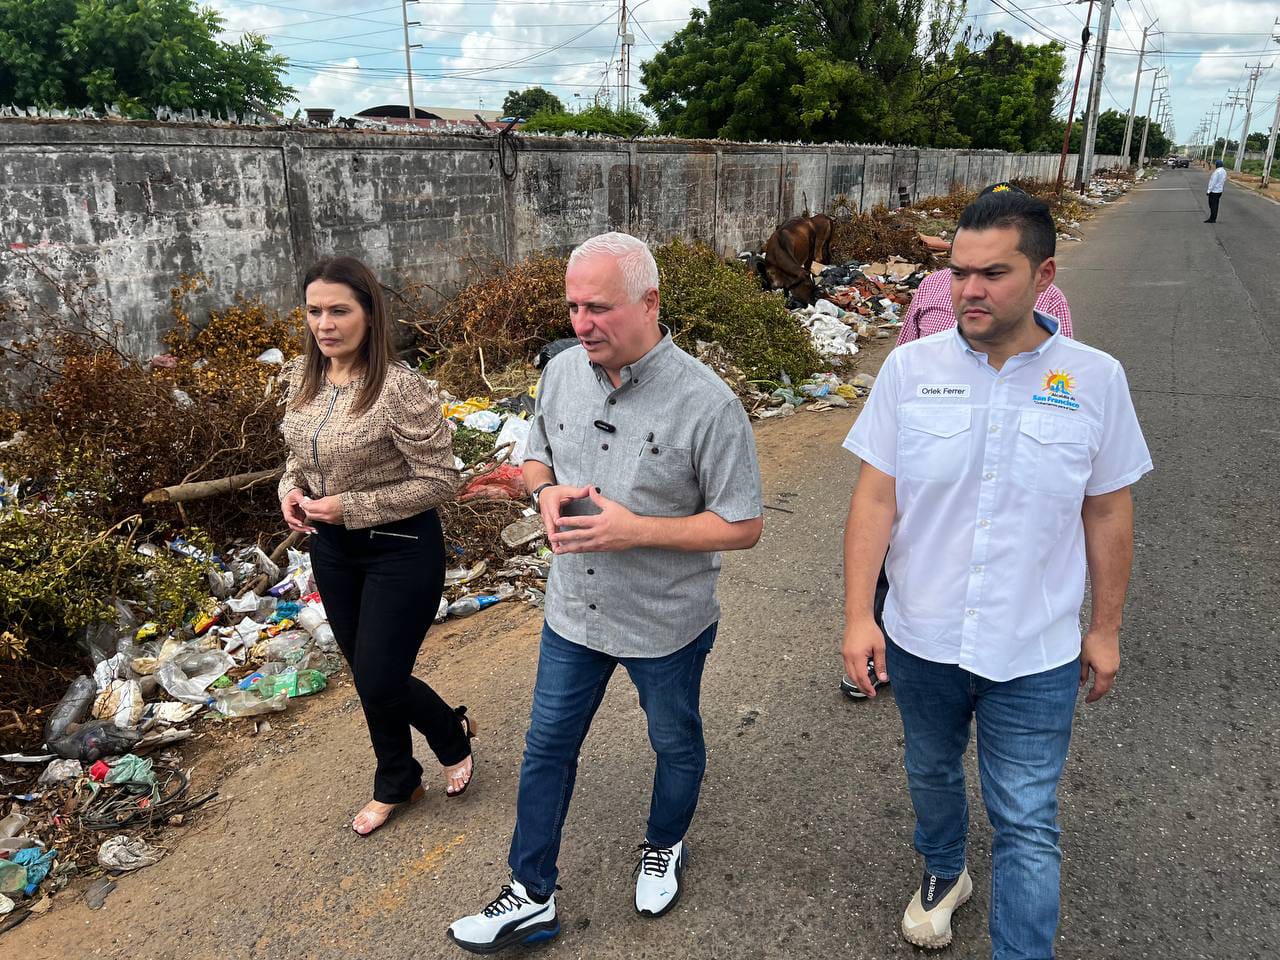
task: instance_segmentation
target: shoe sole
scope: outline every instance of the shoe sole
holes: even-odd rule
[[[672,910],[677,904],[683,891],[682,877],[689,860],[689,855],[687,849],[682,849],[681,856],[676,868],[677,888],[676,893],[662,909],[656,912],[636,908],[637,914],[648,919],[656,919],[663,916]]]
[[[460,948],[471,953],[483,955],[493,954],[517,945],[533,945],[551,940],[560,934],[561,928],[558,918],[535,924],[517,930],[488,944],[469,942],[458,939],[451,930],[447,931],[448,937]]]
[[[923,932],[920,928],[910,929],[903,922],[901,929],[904,938],[913,945],[926,949],[939,949],[949,946],[952,942],[954,934],[951,925],[950,918],[948,918],[947,931],[943,934],[932,936]],[[960,898],[952,909],[952,915],[971,898],[972,889]]]

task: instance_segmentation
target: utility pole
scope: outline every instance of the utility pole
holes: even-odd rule
[[[1082,141],[1080,162],[1077,169],[1076,182],[1077,189],[1084,190],[1090,178],[1094,158],[1098,117],[1105,67],[1105,53],[1113,0],[1102,0],[1098,44],[1095,54],[1089,94],[1085,133]]]
[[[1271,166],[1274,158],[1277,139],[1277,132],[1280,127],[1280,95],[1278,95],[1276,110],[1271,127],[1266,151],[1263,164],[1261,186],[1264,190],[1269,186]],[[1273,41],[1280,44],[1280,29],[1273,35]],[[1280,17],[1276,17],[1274,26],[1280,28]]]
[[[1140,84],[1143,71],[1143,62],[1145,55],[1145,46],[1149,31],[1154,25],[1154,21],[1149,27],[1144,28],[1134,88],[1123,140],[1123,147],[1121,152],[1127,164],[1129,163],[1130,148]]]
[[[1229,102],[1232,108],[1229,117],[1228,125],[1225,131],[1223,150],[1221,159],[1225,162],[1227,148],[1234,123],[1235,107],[1244,102],[1241,90],[1228,90],[1228,94],[1231,99]]]
[[[1216,153],[1218,134],[1222,110],[1226,102],[1217,102],[1213,104],[1216,111],[1211,150],[1209,152],[1211,160]]]
[[[1151,122],[1151,115],[1154,104],[1157,87],[1164,69],[1159,67],[1153,76],[1152,89],[1142,135],[1138,159],[1138,170],[1143,169],[1149,130]]]
[[[1264,69],[1269,69],[1269,67],[1263,67],[1260,63],[1251,70],[1246,106],[1245,120],[1239,147],[1235,156],[1234,170],[1237,174],[1241,172],[1244,155],[1246,151],[1250,125],[1252,120],[1252,112],[1254,97],[1258,81]]]
[[[413,89],[411,48],[422,46],[419,44],[410,44],[409,27],[421,25],[418,21],[408,21],[407,4],[413,2],[418,2],[418,0],[402,0],[402,16],[404,36],[407,86],[409,114],[410,120],[417,120]]]
[[[1059,169],[1057,177],[1056,192],[1061,194],[1063,185],[1065,165],[1074,119],[1074,115],[1082,68],[1086,53],[1090,34],[1089,24],[1092,16],[1093,0],[1088,0],[1089,4],[1084,27],[1081,33],[1081,48],[1072,93],[1071,103],[1068,114],[1068,118],[1061,151]]]
[[[634,34],[628,30],[628,20],[629,14],[627,0],[620,0],[619,21],[618,30],[621,51],[619,61],[619,109],[624,110],[629,109],[630,68],[631,58],[631,51],[635,41]]]

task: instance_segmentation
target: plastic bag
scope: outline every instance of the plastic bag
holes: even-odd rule
[[[121,727],[134,727],[141,719],[145,705],[139,682],[132,680],[113,680],[93,703],[92,714],[95,718],[110,721]]]
[[[509,443],[515,443],[508,458],[508,462],[517,466],[523,463],[526,454],[527,442],[531,427],[530,421],[511,416],[506,419],[496,439],[495,448],[500,448]]]
[[[164,852],[148,844],[140,838],[132,838],[122,834],[109,839],[102,844],[97,855],[98,862],[104,869],[114,871],[131,871],[155,864]]]
[[[580,343],[577,337],[560,339],[544,345],[535,358],[534,365],[537,369],[542,369],[556,356]]]
[[[212,682],[235,665],[234,659],[221,650],[192,649],[178,654],[157,667],[155,674],[160,685],[175,699],[188,703],[205,704],[209,699],[205,691]]]
[[[97,692],[97,688],[94,679],[88,676],[81,676],[73,680],[63,697],[52,710],[44,730],[44,738],[47,743],[61,737],[70,725],[81,722],[88,714]]]
[[[518,500],[523,499],[526,494],[521,468],[507,464],[502,464],[492,471],[476,477],[468,483],[458,499],[459,502],[475,499],[505,499]]]
[[[129,752],[141,737],[136,730],[118,727],[111,723],[99,720],[82,725],[74,733],[65,735],[48,743],[49,748],[60,757],[93,763],[105,756],[115,756]]]
[[[83,771],[81,763],[75,759],[52,760],[37,780],[38,785],[56,784],[68,780],[77,778],[82,775]]]

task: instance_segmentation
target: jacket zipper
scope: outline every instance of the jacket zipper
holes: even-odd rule
[[[312,445],[313,459],[317,472],[320,472],[320,467],[318,453],[318,438],[321,431],[332,415],[338,395],[338,388],[333,386],[328,409],[313,434]],[[327,485],[322,472],[320,477],[321,487],[321,497],[325,496]]]
[[[387,531],[378,530],[370,528],[370,539],[372,540],[375,535],[402,538],[402,539],[419,540],[418,535],[412,535]]]

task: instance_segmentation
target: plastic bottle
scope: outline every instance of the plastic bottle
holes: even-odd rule
[[[274,712],[281,712],[287,708],[288,695],[283,692],[268,699],[262,699],[255,690],[244,690],[234,689],[221,693],[213,699],[213,708],[228,718],[239,718],[256,716]]]
[[[92,677],[80,676],[73,681],[62,698],[50,713],[44,732],[46,742],[60,738],[71,724],[80,722],[87,716],[97,694],[96,684]]]

